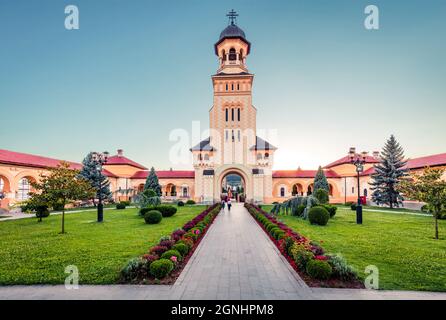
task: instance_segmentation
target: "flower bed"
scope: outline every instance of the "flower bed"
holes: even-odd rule
[[[169,236],[162,237],[157,245],[151,247],[145,255],[132,259],[128,263],[121,271],[119,283],[146,284],[173,284],[178,277],[212,223],[222,208],[219,204],[215,204],[202,212],[193,219],[185,224],[182,228],[176,230]]]
[[[364,285],[359,281],[355,270],[349,266],[343,257],[339,255],[326,254],[324,250],[320,245],[301,235],[273,216],[256,206],[251,204],[245,203],[245,207],[254,218],[263,230],[266,232],[282,254],[308,285],[314,287],[358,288],[364,288]]]

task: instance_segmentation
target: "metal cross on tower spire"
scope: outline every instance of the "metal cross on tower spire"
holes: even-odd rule
[[[232,9],[226,16],[228,17],[231,25],[235,25],[236,24],[236,20],[238,15],[234,9]]]

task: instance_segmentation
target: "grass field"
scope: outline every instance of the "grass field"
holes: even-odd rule
[[[366,266],[371,265],[377,266],[379,270],[379,289],[446,291],[446,221],[440,221],[440,240],[433,239],[434,231],[432,217],[415,216],[407,214],[364,211],[363,216],[363,225],[356,225],[355,220],[355,212],[341,206],[336,215],[325,227],[310,225],[309,222],[296,217],[288,216],[279,216],[281,220],[301,234],[317,241],[323,240],[322,246],[330,253],[340,253],[359,271],[359,275],[364,279]],[[265,210],[269,211],[269,207],[265,206]]]
[[[187,206],[178,208],[178,212],[172,217],[164,218],[158,225],[148,225],[144,223],[144,219],[137,215],[137,209],[115,210],[108,210],[104,212],[104,223],[95,222],[97,212],[70,213],[65,216],[65,228],[67,233],[63,235],[59,233],[61,229],[61,215],[56,215],[46,218],[39,224],[36,219],[32,218],[0,222],[0,284],[62,284],[67,276],[64,272],[66,266],[75,265],[79,268],[80,283],[87,284],[110,284],[116,282],[120,270],[126,263],[130,259],[146,252],[149,247],[157,242],[161,236],[169,234],[202,211],[205,206]]]

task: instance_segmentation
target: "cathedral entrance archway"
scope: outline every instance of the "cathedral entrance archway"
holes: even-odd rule
[[[249,182],[250,182],[249,177],[243,169],[235,167],[231,167],[233,168],[228,168],[222,171],[216,180],[216,184],[214,190],[214,195],[215,199],[221,199],[230,196],[233,200],[240,201],[244,201],[252,198]]]

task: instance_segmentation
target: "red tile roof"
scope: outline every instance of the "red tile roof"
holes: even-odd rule
[[[127,165],[135,167],[143,170],[147,170],[147,168],[140,164],[132,160],[131,160],[124,156],[120,155],[116,155],[108,158],[107,161],[106,165]]]
[[[446,165],[446,153],[442,153],[440,154],[439,154],[427,156],[411,159],[409,159],[407,164],[407,168],[411,169],[415,169],[422,168],[429,166],[431,167],[435,166]]]
[[[176,178],[194,178],[195,176],[195,171],[177,170],[166,170],[164,171],[156,171],[157,176],[159,179]],[[142,171],[138,171],[130,178],[135,179],[146,179],[150,171],[146,170]]]
[[[278,171],[273,171],[273,178],[314,178],[317,172],[317,170],[276,170]],[[337,173],[332,170],[325,170],[324,172],[327,178],[338,178],[340,177]]]
[[[15,165],[32,167],[41,168],[46,168],[55,167],[60,164],[61,160],[40,156],[23,153],[16,152],[0,149],[0,163]],[[73,162],[65,161],[69,163],[71,168],[76,169],[82,169],[82,164]]]
[[[349,155],[347,155],[325,166],[324,168],[327,169],[334,167],[339,165],[348,164],[350,163],[350,159]],[[366,160],[365,163],[377,163],[380,161],[372,156],[366,156]],[[360,156],[359,154],[356,156]]]
[[[412,159],[409,159],[405,168],[410,169],[418,169],[423,168],[428,166],[431,167],[446,165],[446,153],[441,153],[443,154],[438,154],[434,155],[421,157]],[[373,167],[372,167],[362,173],[361,176],[367,176],[372,174],[376,172],[375,171]]]

